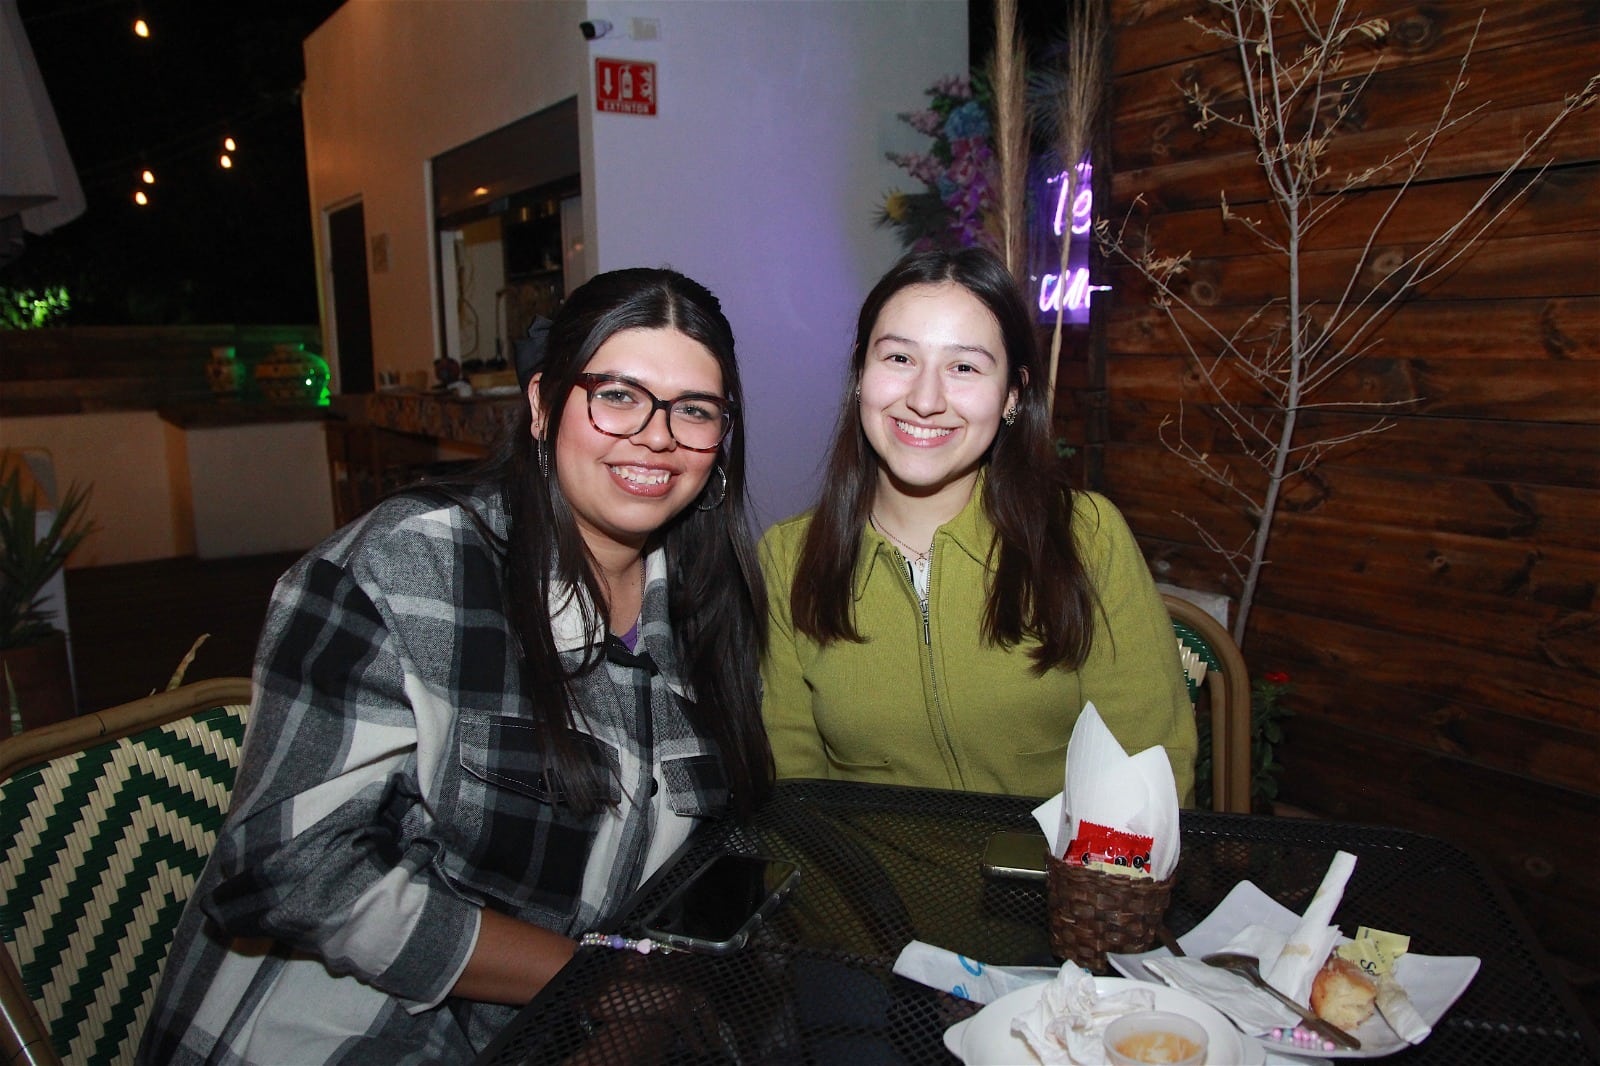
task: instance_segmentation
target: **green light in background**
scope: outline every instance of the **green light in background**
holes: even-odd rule
[[[65,315],[70,308],[71,298],[65,286],[55,286],[39,291],[32,289],[15,289],[0,287],[0,329],[24,330],[41,328],[56,319]]]

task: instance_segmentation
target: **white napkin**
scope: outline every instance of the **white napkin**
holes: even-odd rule
[[[1045,1066],[1103,1063],[1105,1056],[1103,1036],[1106,1027],[1117,1018],[1130,1012],[1155,1009],[1154,992],[1138,988],[1103,996],[1096,993],[1094,976],[1068,961],[1045,988],[1037,1004],[1013,1018],[1011,1032],[1022,1038]]]
[[[1421,1043],[1431,1032],[1431,1026],[1419,1013],[1392,973],[1385,973],[1378,978],[1376,984],[1376,1004],[1384,1018],[1400,1038],[1411,1044]]]
[[[1191,994],[1228,1016],[1246,1034],[1259,1035],[1278,1027],[1287,1027],[1298,1023],[1299,1019],[1292,1011],[1265,992],[1245,983],[1237,974],[1203,963],[1200,959],[1187,957],[1165,957],[1144,959],[1143,966],[1168,984]]]
[[[1329,924],[1342,896],[1356,861],[1355,856],[1347,852],[1338,851],[1299,923],[1270,967],[1266,964],[1269,956],[1262,956],[1262,971],[1268,982],[1298,1003],[1308,1003],[1311,986],[1316,974],[1332,951],[1340,936],[1338,927]]]
[[[992,966],[926,943],[914,940],[908,943],[898,955],[892,968],[894,973],[928,986],[980,1004],[987,1004],[1019,988],[1049,980],[1056,975],[1056,967],[1026,967]]]
[[[1063,792],[1032,811],[1055,856],[1062,857],[1077,836],[1079,823],[1088,822],[1153,838],[1150,871],[1158,881],[1171,875],[1180,854],[1178,799],[1170,762],[1163,747],[1156,745],[1130,757],[1104,723],[1092,701],[1086,703],[1070,737],[1066,756]]]
[[[1289,935],[1260,924],[1246,925],[1219,950],[1251,955],[1261,960],[1261,969],[1268,982],[1300,1004],[1308,1004],[1311,982],[1339,938],[1339,929],[1328,924],[1339,902],[1355,863],[1354,855],[1338,851],[1306,911]],[[1146,958],[1142,965],[1168,983],[1198,996],[1230,1017],[1247,1033],[1261,1034],[1275,1027],[1297,1024],[1298,1016],[1267,993],[1247,984],[1237,975],[1206,964],[1198,958]]]

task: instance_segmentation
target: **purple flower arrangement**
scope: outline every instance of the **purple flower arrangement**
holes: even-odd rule
[[[991,124],[987,94],[964,74],[941,78],[927,93],[931,100],[926,108],[898,115],[908,126],[933,139],[928,151],[920,153],[888,153],[888,158],[924,187],[915,193],[896,190],[887,193],[876,224],[895,228],[905,249],[914,251],[979,245],[997,247],[990,219],[994,211],[995,158],[991,140]]]

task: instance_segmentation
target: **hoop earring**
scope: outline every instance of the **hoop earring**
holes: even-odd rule
[[[1017,409],[1014,405],[1013,407],[1003,413],[1002,419],[1005,425],[1009,427],[1015,425],[1018,416]]]
[[[548,479],[549,475],[549,466],[548,453],[546,443],[543,438],[535,438],[536,444],[537,461],[543,478]]]
[[[719,489],[715,495],[715,499],[709,502],[703,501],[697,504],[697,509],[704,511],[714,510],[721,505],[727,495],[727,477],[723,468],[719,465],[714,467],[714,471],[721,479]],[[710,495],[709,490],[706,495],[709,500]]]

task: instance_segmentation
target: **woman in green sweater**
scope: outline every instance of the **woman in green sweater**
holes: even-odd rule
[[[762,707],[780,777],[834,778],[1040,796],[1061,790],[1066,744],[1085,701],[1091,701],[1127,751],[1165,746],[1183,803],[1191,803],[1196,732],[1171,625],[1134,538],[1119,512],[1103,496],[1071,490],[1051,443],[1046,380],[1025,302],[1002,263],[984,250],[907,255],[877,283],[860,311],[849,383],[817,508],[769,529],[760,546],[772,614]]]

